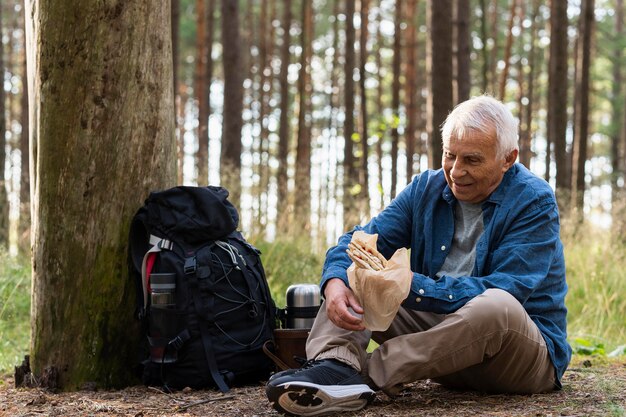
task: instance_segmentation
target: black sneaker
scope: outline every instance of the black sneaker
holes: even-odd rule
[[[363,408],[374,399],[375,393],[365,382],[357,371],[350,366],[334,359],[327,359],[307,362],[302,368],[280,372],[272,376],[266,385],[266,393],[270,402],[277,411],[292,416],[316,416],[341,411],[356,411]]]

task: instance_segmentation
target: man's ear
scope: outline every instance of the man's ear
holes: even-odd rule
[[[509,153],[505,158],[505,162],[503,166],[503,172],[505,172],[514,164],[517,159],[519,151],[515,149]]]

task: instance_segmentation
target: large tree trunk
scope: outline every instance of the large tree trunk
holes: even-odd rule
[[[278,158],[277,181],[277,223],[280,230],[284,232],[288,222],[287,222],[289,210],[288,191],[288,160],[290,137],[289,120],[290,122],[290,110],[288,71],[290,60],[290,56],[289,47],[291,43],[290,29],[292,16],[291,9],[291,0],[285,0],[283,5],[284,11],[281,25],[283,32],[282,44],[280,48],[280,72],[278,76],[280,88],[280,108],[279,131]]]
[[[585,181],[585,165],[587,161],[587,151],[589,124],[589,96],[591,49],[591,40],[593,31],[594,13],[594,0],[583,0],[581,4],[581,12],[579,28],[579,36],[577,60],[577,71],[576,88],[580,93],[576,102],[575,121],[576,128],[574,134],[572,180],[572,207],[576,208],[578,218],[582,220],[583,216]]]
[[[9,240],[9,207],[8,194],[4,175],[5,169],[6,151],[5,153],[6,143],[6,137],[5,133],[6,129],[5,110],[5,99],[4,84],[0,86],[0,247],[8,248]],[[4,64],[4,53],[3,42],[0,41],[0,73],[2,76],[0,79],[4,83],[4,75],[5,71]],[[0,4],[0,36],[2,33],[2,8]]]
[[[221,184],[230,191],[230,200],[237,207],[239,206],[241,191],[241,159],[242,147],[241,134],[243,123],[242,113],[243,109],[243,82],[242,53],[239,23],[239,6],[237,0],[222,0],[222,35],[224,82],[224,99],[220,170]]]
[[[556,164],[556,194],[559,205],[563,210],[563,205],[569,202],[570,183],[569,178],[566,144],[567,108],[564,104],[564,100],[567,96],[567,84],[568,80],[567,67],[568,40],[567,35],[568,22],[567,13],[567,0],[550,0],[550,43],[548,89],[548,122],[547,135],[548,143],[553,145]],[[548,164],[545,171],[549,171]],[[551,150],[548,145],[548,153]]]
[[[28,0],[26,4],[28,55],[33,206],[33,270],[31,367],[35,374],[58,375],[58,379],[49,378],[47,383],[66,389],[77,389],[87,382],[94,382],[99,386],[122,386],[133,382],[132,365],[136,359],[139,328],[133,317],[135,295],[134,286],[127,274],[126,261],[128,229],[131,218],[151,190],[169,187],[175,183],[175,152],[172,86],[172,64],[169,2],[156,1],[94,2],[65,3]]]
[[[450,29],[451,25],[451,0],[430,0],[430,24],[431,36],[429,42],[429,69],[431,91],[428,100],[429,113],[428,128],[430,137],[429,162],[431,168],[436,169],[441,168],[442,158],[442,141],[440,128],[453,106],[452,81],[453,77],[452,70],[452,38]]]

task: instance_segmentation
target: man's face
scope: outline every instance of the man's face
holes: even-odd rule
[[[500,159],[497,155],[496,133],[494,129],[489,135],[480,132],[466,131],[464,138],[458,138],[453,134],[448,143],[444,144],[442,164],[446,180],[457,200],[470,203],[479,203],[487,199],[500,183],[505,173],[513,164],[517,156],[518,151],[513,151],[508,157]]]

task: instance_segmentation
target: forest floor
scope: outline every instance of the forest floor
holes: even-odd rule
[[[466,416],[626,416],[626,361],[623,356],[620,360],[609,360],[590,358],[574,359],[563,379],[563,390],[549,394],[529,395],[489,395],[470,392],[450,391],[435,383],[424,381],[408,385],[400,395],[392,399],[381,393],[369,407],[356,413],[345,413],[344,416],[421,416],[455,417]],[[123,416],[140,417],[175,416],[179,417],[194,416],[278,416],[267,400],[263,386],[256,386],[232,389],[227,395],[213,391],[200,391],[186,390],[171,394],[165,394],[153,388],[137,386],[116,391],[100,390],[54,393],[38,388],[15,388],[12,376],[6,375],[0,379],[0,416],[65,416],[69,417],[88,416]]]

